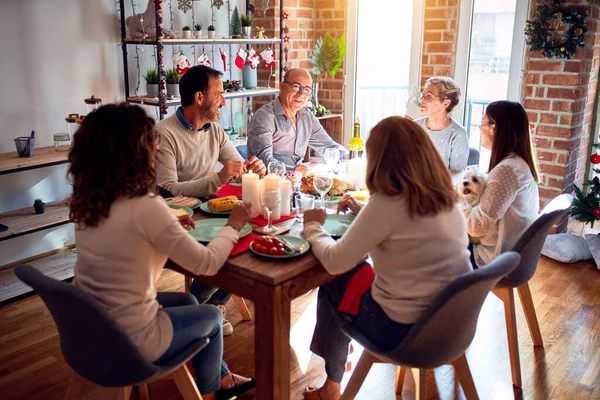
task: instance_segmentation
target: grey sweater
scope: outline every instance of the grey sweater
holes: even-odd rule
[[[451,117],[451,123],[445,128],[438,131],[434,131],[427,128],[426,123],[428,117],[424,117],[413,121],[422,127],[429,136],[435,146],[449,169],[455,171],[460,171],[465,169],[467,165],[469,152],[469,147],[468,140],[465,128]]]

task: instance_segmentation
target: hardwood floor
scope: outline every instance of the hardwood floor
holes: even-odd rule
[[[566,265],[542,258],[537,272],[530,284],[544,342],[544,348],[534,348],[519,303],[517,309],[523,387],[520,391],[512,388],[502,302],[491,294],[485,302],[474,341],[466,353],[480,399],[600,399],[600,273],[592,261]],[[48,312],[39,298],[35,296],[0,308],[0,400],[57,400],[63,398],[71,372],[61,356],[56,329]],[[293,303],[293,325],[290,342],[295,354],[292,359],[292,399],[301,399],[301,389],[307,385],[319,385],[324,380],[323,363],[319,358],[311,354],[308,348],[314,324],[316,293],[309,293]],[[254,369],[254,332],[252,322],[244,322],[231,302],[227,315],[235,326],[235,334],[225,339],[225,358],[233,371],[251,376]],[[391,365],[378,364],[371,371],[356,399],[376,400],[395,399],[394,390],[395,370]],[[464,398],[451,367],[445,365],[428,374],[428,398]],[[150,385],[152,399],[176,400],[181,398],[172,381],[162,380]],[[158,289],[165,291],[183,290],[183,276],[165,270]],[[114,399],[116,390],[94,387],[83,399]],[[406,399],[414,399],[414,385],[408,373],[403,394]],[[351,357],[356,362],[362,350],[355,345],[356,350]],[[254,395],[245,395],[241,400],[253,399]],[[135,390],[132,399],[139,399]]]

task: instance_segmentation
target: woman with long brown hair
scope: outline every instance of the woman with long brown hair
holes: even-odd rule
[[[468,242],[464,218],[457,204],[458,199],[452,185],[449,171],[427,134],[417,124],[402,117],[389,117],[377,124],[372,130],[366,144],[367,156],[367,172],[366,183],[371,195],[369,203],[361,208],[354,198],[346,196],[340,202],[338,211],[350,210],[359,214],[343,237],[337,243],[322,228],[327,213],[322,209],[307,211],[304,216],[304,235],[311,245],[314,254],[330,274],[342,275],[320,288],[318,296],[317,321],[310,350],[325,359],[326,381],[322,389],[306,388],[305,399],[324,400],[340,398],[340,388],[350,339],[342,333],[343,314],[350,318],[374,343],[384,349],[392,349],[400,343],[418,318],[443,288],[461,274],[471,269],[467,247]],[[374,265],[356,265],[370,255]]]
[[[539,208],[538,179],[539,175],[534,156],[533,146],[530,135],[528,115],[520,103],[508,101],[498,101],[487,105],[481,126],[481,146],[491,151],[488,182],[479,204],[472,208],[465,208],[464,212],[467,220],[467,231],[477,244],[471,245],[473,266],[484,266],[504,251],[510,250],[516,243],[519,238],[537,217]]]
[[[110,314],[138,348],[142,356],[150,362],[159,362],[170,358],[196,340],[206,337],[210,339],[209,345],[192,358],[198,387],[205,399],[229,398],[253,387],[255,381],[230,373],[223,359],[223,343],[220,311],[213,306],[199,305],[194,297],[188,293],[157,293],[156,284],[166,261],[169,257],[183,268],[197,275],[214,275],[224,264],[239,236],[239,230],[249,220],[250,204],[240,204],[233,209],[227,225],[215,239],[205,246],[194,240],[182,225],[195,225],[189,217],[179,221],[162,198],[154,194],[155,182],[155,167],[158,138],[154,130],[154,122],[141,107],[124,103],[117,105],[106,105],[88,115],[74,136],[73,146],[69,155],[73,192],[70,202],[70,215],[75,224],[75,238],[78,251],[74,281],[75,285],[96,299]]]

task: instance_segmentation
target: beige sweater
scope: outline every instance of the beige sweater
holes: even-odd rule
[[[116,322],[136,344],[146,360],[154,361],[164,353],[172,341],[173,329],[168,315],[160,310],[156,297],[156,283],[168,257],[187,270],[199,275],[215,275],[226,261],[240,233],[227,226],[207,247],[195,241],[180,224],[161,197],[149,195],[141,197],[117,200],[111,207],[109,216],[96,227],[76,228],[75,235],[78,253],[75,269],[74,284],[93,297],[114,317]]]
[[[374,194],[360,212],[344,236],[336,242],[325,232],[320,224],[313,222],[306,224],[304,228],[304,235],[311,245],[313,252],[330,274],[341,274],[350,270],[367,255],[371,256],[376,277],[372,287],[372,294],[374,299],[391,319],[399,323],[412,324],[432,302],[435,297],[451,282],[460,275],[472,269],[470,264],[465,220],[458,206],[448,211],[441,212],[435,216],[409,218],[406,203],[402,197],[390,197],[379,194]]]
[[[243,160],[239,153],[220,126],[216,123],[211,123],[208,131],[187,130],[175,114],[157,124],[156,129],[161,138],[158,154],[159,158],[159,164],[157,168],[157,185],[166,189],[176,196],[181,195],[195,197],[207,197],[217,191],[222,185],[218,175],[215,171],[218,162],[224,163],[229,160]]]

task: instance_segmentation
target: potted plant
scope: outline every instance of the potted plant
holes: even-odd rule
[[[241,38],[242,31],[242,27],[239,12],[237,6],[236,6],[233,12],[231,20],[231,38]]]
[[[240,16],[242,29],[244,38],[251,38],[251,28],[253,20],[252,16],[249,14],[243,14]]]
[[[45,211],[45,203],[40,199],[36,199],[33,204],[34,208],[36,214],[43,214]]]
[[[167,69],[165,79],[166,77],[167,91],[167,96],[174,97],[179,97],[179,81],[180,77],[175,68],[172,68],[168,70]]]
[[[309,58],[313,65],[312,71],[315,76],[313,86],[313,106],[319,106],[318,97],[319,85],[325,75],[329,74],[333,78],[337,72],[342,71],[342,65],[345,57],[346,47],[345,35],[344,34],[337,40],[332,37],[329,33],[326,33],[325,38],[320,37],[317,41],[313,51]]]
[[[147,97],[153,98],[158,97],[159,93],[159,83],[158,74],[156,69],[149,69],[144,76],[146,83]]]
[[[215,37],[215,27],[213,25],[209,25],[207,29],[207,34],[209,39],[214,39]]]
[[[192,31],[190,27],[186,25],[185,27],[184,25],[182,29],[183,39],[191,39],[192,35]]]
[[[202,25],[198,24],[195,24],[194,27],[194,37],[197,39],[201,39],[202,37]]]

